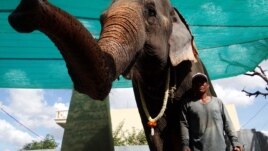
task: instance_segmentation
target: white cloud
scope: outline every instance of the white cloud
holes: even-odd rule
[[[267,71],[268,67],[268,59],[265,60],[260,63],[260,66],[266,69],[266,73],[268,73],[268,69]]]
[[[268,136],[268,130],[264,131],[260,131],[267,136]]]
[[[43,92],[44,94],[43,90],[35,89],[10,89],[9,91],[10,97],[10,101],[11,101],[9,106],[13,111],[15,113],[20,112],[20,114],[28,115],[39,114],[43,112],[45,110],[42,108],[47,107],[46,103],[44,99]]]
[[[110,104],[111,108],[134,108],[136,107],[136,103],[134,95],[133,90],[132,88],[114,88],[113,90],[112,88],[110,95],[109,94]]]
[[[34,138],[27,133],[19,130],[14,127],[10,124],[4,120],[0,119],[0,136],[1,144],[13,144],[13,147],[20,149],[23,145],[27,143],[32,142],[32,140],[36,140],[36,138]],[[8,150],[7,148],[6,150]]]
[[[236,89],[231,86],[227,87],[225,87],[216,82],[213,82],[213,85],[218,97],[225,103],[228,104],[243,105],[247,105],[252,104],[253,100],[252,96],[251,98],[250,98],[243,93],[240,89]],[[225,82],[227,81],[225,80],[224,80]]]
[[[45,90],[37,89],[9,89],[8,104],[0,103],[5,110],[19,121],[39,135],[45,137],[41,135],[52,134],[56,140],[61,141],[63,134],[63,129],[54,121],[57,109],[68,109],[68,104],[62,103],[62,98],[59,97],[56,99],[57,101],[50,105],[48,103],[44,95]],[[5,135],[0,131],[1,136],[0,137],[0,141],[1,143],[6,141],[6,143],[11,143],[7,146],[13,146],[18,145],[16,146],[22,147],[26,143],[33,139],[30,132],[25,129],[23,130],[26,132],[22,132],[16,128],[23,128],[21,127],[13,126],[5,121],[1,121],[0,125],[0,129],[5,125],[5,127],[3,131],[9,128]],[[13,138],[16,137],[17,141]],[[10,133],[13,131],[15,133]]]
[[[69,106],[63,103],[56,103],[55,102],[54,107],[57,111],[60,110],[68,110]]]
[[[236,105],[248,105],[252,104],[255,97],[249,97],[244,93],[241,91],[244,89],[251,92],[255,92],[255,90],[260,90],[264,88],[266,83],[259,77],[255,76],[254,77],[243,75],[239,75],[239,76],[228,78],[223,79],[215,80],[212,81],[214,88],[219,98],[220,98],[226,103],[233,103]],[[268,61],[263,61],[260,65],[265,70],[268,66]]]
[[[49,106],[44,98],[44,92],[43,90],[35,89],[11,89],[9,90],[10,98],[10,104],[5,108],[9,111],[8,112],[15,116],[19,120],[24,123],[27,123],[27,126],[34,128],[42,126],[51,128],[55,128],[58,127],[55,122],[54,119],[55,113],[55,109],[53,106]]]
[[[230,88],[231,87],[235,89],[237,89],[241,91],[244,88],[253,89],[257,87],[262,87],[264,83],[260,78],[256,77],[252,77],[244,75],[239,75],[234,77],[221,79],[217,80],[215,80],[213,81],[219,84],[224,87]]]

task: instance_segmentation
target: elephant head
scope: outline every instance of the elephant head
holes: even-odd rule
[[[168,0],[114,0],[108,9],[100,17],[102,28],[101,35],[97,42],[85,28],[82,24],[69,14],[54,6],[45,0],[22,0],[18,7],[9,17],[9,21],[12,27],[20,32],[31,32],[34,30],[39,30],[47,35],[56,45],[65,59],[68,70],[74,84],[75,89],[92,97],[92,98],[101,100],[106,97],[109,93],[113,82],[118,76],[122,74],[129,78],[133,76],[129,70],[136,71],[133,67],[139,58],[146,58],[147,55],[154,60],[143,63],[148,63],[146,70],[151,70],[156,62],[162,69],[167,65],[169,56],[171,61],[174,66],[186,58],[194,59],[192,49],[192,37],[186,27],[182,22],[181,19]],[[137,65],[138,72],[142,69]]]
[[[132,79],[134,91],[138,107],[149,145],[151,150],[173,150],[171,146],[178,146],[178,132],[174,125],[178,123],[176,113],[178,113],[176,102],[180,102],[181,98],[186,94],[191,87],[191,75],[197,72],[204,72],[203,66],[198,58],[192,35],[185,21],[178,11],[174,9],[168,0],[114,0],[107,10],[100,17],[102,28],[100,36],[97,41],[93,38],[89,31],[75,18],[66,12],[54,6],[45,0],[22,0],[18,7],[9,17],[9,21],[12,27],[20,32],[31,32],[35,30],[39,30],[45,34],[53,41],[60,51],[66,63],[67,68],[76,90],[86,94],[94,99],[101,100],[105,98],[109,93],[111,89],[113,81],[117,79],[119,75],[123,75],[127,78]],[[172,99],[176,103],[170,103],[170,97],[166,110],[159,119],[155,131],[155,135],[151,136],[150,131],[147,127],[147,118],[144,109],[144,101],[147,105],[147,110],[153,117],[157,115],[161,109],[165,95],[165,89],[171,87],[175,87],[175,95]]]

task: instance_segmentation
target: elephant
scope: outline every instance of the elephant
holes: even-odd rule
[[[191,95],[191,79],[193,74],[200,72],[208,74],[204,65],[199,57],[193,36],[188,25],[183,17],[177,9],[173,7],[169,0],[113,0],[111,4],[100,16],[101,28],[100,38],[95,40],[91,34],[75,17],[45,0],[22,0],[16,9],[9,15],[8,19],[11,26],[18,32],[30,33],[37,29],[48,36],[57,47],[64,59],[75,90],[85,94],[96,100],[102,100],[107,97],[112,87],[112,82],[116,80],[120,75],[132,81],[135,98],[149,147],[151,151],[180,151],[179,108],[183,99]],[[209,93],[216,95],[212,86]]]

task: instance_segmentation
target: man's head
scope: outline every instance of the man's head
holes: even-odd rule
[[[209,84],[207,83],[208,81],[208,79],[206,75],[202,73],[197,73],[193,75],[192,78],[192,87],[194,91],[202,93],[206,92],[209,87]]]
[[[207,82],[208,80],[206,75],[202,73],[199,72],[195,74],[192,76],[192,83],[203,81],[201,82]]]

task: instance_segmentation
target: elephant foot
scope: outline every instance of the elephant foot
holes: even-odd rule
[[[36,28],[37,24],[36,18],[37,19],[39,15],[38,14],[42,11],[41,6],[42,8],[42,4],[46,2],[46,0],[22,0],[16,9],[9,15],[8,19],[9,23],[16,31],[21,32],[28,33],[34,31],[37,27]]]

